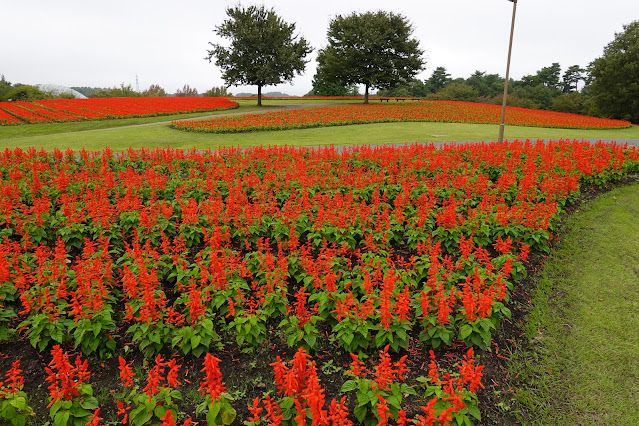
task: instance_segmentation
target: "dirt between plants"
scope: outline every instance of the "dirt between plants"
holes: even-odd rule
[[[511,352],[531,349],[531,344],[524,338],[523,329],[532,300],[531,293],[536,284],[537,274],[547,256],[542,253],[532,252],[526,265],[527,277],[514,285],[508,306],[512,313],[511,319],[505,321],[494,333],[490,350],[476,350],[475,354],[479,356],[478,363],[485,366],[482,381],[484,388],[478,392],[479,406],[482,416],[481,425],[515,425],[519,423],[515,414],[514,392],[517,385],[526,385],[519,382],[517,377],[511,377],[508,370]],[[250,353],[243,353],[236,349],[210,351],[221,360],[220,368],[225,386],[235,401],[231,404],[237,411],[237,418],[234,424],[240,424],[250,416],[248,408],[256,397],[262,398],[265,393],[277,394],[272,365],[278,355],[285,361],[290,361],[295,351],[276,335],[258,350]],[[140,385],[144,387],[148,371],[154,364],[154,360],[145,360],[139,350],[129,349],[120,340],[116,354],[107,359],[89,358],[90,383],[100,404],[100,416],[112,424],[122,420],[116,416],[116,398],[123,398],[124,392],[119,376],[118,355],[123,355],[133,367]],[[48,394],[45,368],[51,360],[50,352],[39,353],[30,344],[27,338],[22,338],[0,344],[0,374],[4,375],[18,358],[25,378],[24,389],[36,414],[30,424],[45,424],[48,420]],[[350,369],[351,356],[337,347],[331,347],[327,341],[323,348],[312,354],[322,386],[325,390],[326,406],[334,398],[339,400],[343,395],[338,392],[348,377],[344,374]],[[413,335],[408,349],[391,355],[393,362],[408,354],[406,384],[415,385],[418,395],[405,397],[402,404],[410,419],[421,412],[420,406],[428,402],[421,398],[424,390],[415,379],[428,376],[429,348],[417,347],[417,336]],[[166,360],[173,355],[181,366],[178,379],[183,383],[175,389],[181,391],[184,400],[176,403],[187,416],[195,417],[195,408],[202,400],[198,390],[200,381],[204,377],[201,372],[203,359],[166,350],[162,355]],[[639,182],[639,176],[634,174],[616,183],[603,186],[582,185],[580,196],[566,207],[551,243],[556,246],[562,239],[561,224],[566,216],[576,211],[582,203],[616,187]],[[456,364],[461,361],[467,349],[462,342],[455,342],[452,346],[435,350],[440,369],[454,372]],[[373,352],[366,363],[369,368],[377,364],[378,356]],[[69,346],[65,348],[73,361],[80,353]],[[352,415],[355,401],[351,399],[348,404]],[[532,413],[519,413],[527,418]]]

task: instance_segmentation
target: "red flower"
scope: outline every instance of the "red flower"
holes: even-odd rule
[[[225,387],[222,382],[222,376],[218,366],[220,360],[209,353],[205,354],[204,366],[201,371],[205,373],[206,377],[201,382],[199,389],[204,397],[207,393],[213,401],[217,400],[220,394],[226,391]]]
[[[252,422],[258,422],[260,419],[260,414],[263,409],[259,406],[260,402],[259,398],[257,397],[253,400],[253,405],[248,408],[252,415],[252,416],[249,417],[249,421]]]
[[[89,422],[86,423],[85,426],[98,426],[99,422],[101,419],[99,416],[100,408],[97,408],[94,412],[94,413],[91,417]]]
[[[513,250],[512,249],[512,242],[510,237],[507,237],[506,240],[502,240],[501,236],[497,236],[497,240],[493,245],[493,246],[498,253],[504,254],[508,253]]]
[[[130,365],[128,365],[123,357],[119,355],[119,360],[120,376],[121,380],[126,388],[134,385],[133,377],[135,376]]]
[[[88,364],[86,360],[83,364],[79,356],[76,359],[76,363],[75,367],[70,364],[68,359],[68,355],[61,349],[59,345],[55,345],[51,352],[53,358],[49,365],[53,368],[45,367],[48,376],[45,380],[51,383],[48,388],[50,392],[51,400],[48,406],[49,407],[59,399],[69,400],[81,395],[78,386],[83,383],[90,375],[87,369]]]
[[[162,380],[162,375],[164,371],[164,367],[169,363],[165,363],[161,355],[158,355],[156,359],[156,364],[149,372],[147,379],[147,384],[143,390],[149,397],[149,402],[153,396],[159,392],[158,388]]]
[[[166,411],[164,416],[159,420],[162,421],[161,426],[175,426],[175,423],[173,417],[172,411],[170,409]]]
[[[169,370],[166,377],[167,385],[171,387],[175,387],[180,385],[182,383],[177,380],[178,373],[178,369],[182,366],[177,364],[175,360],[176,359],[171,359],[169,363],[168,364]]]
[[[124,417],[123,416],[122,424],[126,424],[128,419],[128,411],[132,409],[132,407],[130,406],[125,406],[122,402],[118,400],[116,402],[118,409],[116,415],[123,415]]]
[[[385,399],[379,394],[377,394],[378,401],[377,406],[377,412],[379,417],[379,421],[376,426],[384,426],[388,425],[388,418],[391,417],[389,408]]]

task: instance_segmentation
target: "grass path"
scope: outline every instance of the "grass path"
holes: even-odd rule
[[[527,386],[515,393],[528,415],[525,424],[616,425],[639,425],[639,182],[629,186],[618,188],[584,205],[566,221],[564,238],[547,261],[539,277],[525,334],[530,343],[530,351],[517,353],[511,373],[513,378],[517,373]]]
[[[47,150],[57,148],[64,150],[68,147],[74,149],[101,150],[108,146],[115,151],[122,151],[130,147],[141,148],[168,147],[186,149],[194,148],[201,149],[229,146],[244,148],[256,146],[281,145],[308,146],[335,145],[394,144],[400,143],[497,140],[499,125],[454,123],[411,122],[409,123],[384,123],[279,131],[258,132],[235,134],[214,134],[186,132],[172,129],[166,123],[149,126],[123,127],[106,131],[80,132],[65,134],[37,135],[13,139],[5,139],[0,128],[0,148],[16,148],[41,147]],[[628,129],[605,130],[552,129],[517,126],[511,126],[506,129],[506,139],[558,139],[562,138],[575,139],[639,139],[639,127],[635,126]]]

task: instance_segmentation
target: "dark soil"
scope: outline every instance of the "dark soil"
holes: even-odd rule
[[[516,284],[508,306],[512,313],[512,318],[504,322],[494,334],[491,351],[476,350],[481,365],[485,365],[482,389],[478,393],[483,425],[514,425],[519,423],[513,409],[513,383],[517,382],[508,372],[509,357],[514,350],[526,350],[528,344],[522,332],[531,300],[530,292],[535,288],[536,273],[542,266],[546,256],[542,253],[531,253],[526,265],[527,277]],[[266,392],[277,393],[271,364],[278,354],[285,362],[292,359],[294,351],[277,337],[273,337],[261,349],[252,353],[243,353],[236,349],[211,352],[221,360],[220,367],[227,390],[236,399],[232,404],[237,411],[237,419],[234,424],[239,424],[250,415],[248,407],[256,397],[262,397]],[[29,403],[37,414],[31,424],[45,424],[48,420],[48,395],[45,368],[52,358],[48,352],[38,353],[25,337],[0,345],[0,374],[4,374],[18,358],[25,380],[24,391],[29,395]],[[127,351],[119,341],[117,353],[111,358],[102,360],[95,358],[89,359],[90,380],[101,407],[100,416],[113,425],[117,421],[115,399],[124,395],[119,377],[118,355],[122,354],[134,367],[143,388],[146,375],[153,361],[144,359],[137,350]],[[327,403],[334,398],[341,399],[340,389],[345,380],[351,359],[344,351],[326,344],[322,349],[312,354],[324,389]],[[202,400],[198,393],[203,358],[165,352],[165,359],[174,355],[181,366],[179,379],[183,384],[178,387],[185,400],[176,404],[187,414],[195,418],[195,408]],[[415,379],[428,374],[429,350],[411,344],[407,350],[391,356],[394,361],[408,354],[406,383],[416,386],[418,396],[404,398],[403,405],[410,419],[420,412],[420,393],[422,389]],[[566,208],[565,216],[577,210],[582,202],[593,198],[615,187],[637,182],[639,176],[631,176],[617,183],[601,187],[582,185],[580,196]],[[450,347],[435,351],[440,368],[453,372],[467,350],[463,343],[457,342]],[[377,356],[372,356],[366,361],[369,367],[377,364]],[[552,244],[556,244],[562,237],[560,230],[554,237]],[[66,347],[72,359],[78,354],[70,347]],[[351,412],[355,401],[350,401]]]

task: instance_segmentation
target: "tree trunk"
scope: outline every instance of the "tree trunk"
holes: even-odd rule
[[[365,91],[364,100],[364,104],[368,104],[369,102],[369,84],[365,84]]]
[[[262,106],[261,99],[261,92],[262,86],[260,85],[258,85],[258,93],[257,106]]]

